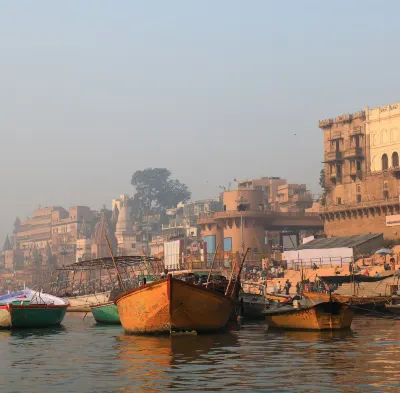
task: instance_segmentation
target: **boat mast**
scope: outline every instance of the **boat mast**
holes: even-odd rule
[[[105,236],[109,250],[114,266],[116,270],[119,283],[120,287],[123,291],[126,291],[126,289],[123,283],[122,278],[119,271],[113,255],[110,243],[108,238],[107,235]]]
[[[219,245],[217,245],[215,250],[214,255],[212,259],[211,265],[207,279],[206,286],[207,287],[210,280],[213,267],[216,257],[218,251]]]
[[[231,296],[232,298],[234,294],[236,289],[236,285],[240,278],[241,273],[248,253],[250,249],[251,248],[247,248],[245,253],[243,256],[239,269],[238,274],[235,281],[233,288],[231,292]],[[230,285],[230,281],[228,284],[227,290],[227,292]]]

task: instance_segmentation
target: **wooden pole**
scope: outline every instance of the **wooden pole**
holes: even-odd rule
[[[225,293],[226,296],[228,292],[228,290],[229,289],[233,276],[233,274],[236,263],[236,255],[234,259],[232,256],[232,260],[231,273],[227,287]]]
[[[212,260],[210,269],[207,280],[206,284],[206,288],[207,287],[210,280],[213,267],[216,257],[218,251],[219,245],[217,245],[214,255]]]
[[[236,285],[240,278],[241,273],[248,253],[250,249],[251,248],[247,248],[245,253],[243,256],[239,269],[237,277],[235,281],[234,286],[231,292],[231,296],[232,298],[234,294],[236,289]],[[228,282],[227,293],[229,288],[231,283],[231,279],[229,283]],[[227,294],[226,292],[226,296]],[[232,277],[231,278],[232,280]]]
[[[123,283],[122,278],[120,274],[116,263],[113,255],[110,243],[108,238],[107,235],[105,236],[109,250],[114,266],[116,270],[120,286],[123,291],[126,291],[126,289]]]

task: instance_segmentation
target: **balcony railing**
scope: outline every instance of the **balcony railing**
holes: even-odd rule
[[[362,157],[364,156],[363,149],[359,147],[354,147],[347,149],[344,154],[344,156],[346,159],[353,158]]]
[[[343,153],[340,151],[334,151],[332,152],[326,152],[325,155],[325,162],[328,162],[339,161],[343,159]]]

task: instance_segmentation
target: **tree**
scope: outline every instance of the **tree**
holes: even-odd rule
[[[325,180],[326,180],[325,174],[325,170],[323,167],[320,172],[319,184],[324,191],[325,189],[326,184]]]
[[[148,168],[147,169],[136,171],[132,177],[131,183],[135,188],[135,194],[133,199],[131,205],[135,207],[135,216],[141,217],[145,214],[152,213],[158,213],[170,208],[176,207],[179,202],[185,202],[190,199],[191,193],[186,185],[175,179],[170,179],[171,173],[167,168]]]
[[[321,196],[321,203],[323,206],[326,205],[326,179],[325,170],[323,167],[320,172],[320,174],[319,183],[323,191],[322,195]]]

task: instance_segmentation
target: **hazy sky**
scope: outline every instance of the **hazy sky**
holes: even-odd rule
[[[134,171],[148,167],[167,167],[173,172],[173,176],[188,184],[196,199],[217,196],[220,185],[227,185],[229,181],[266,175],[286,177],[290,182],[305,182],[313,192],[319,192],[318,179],[323,154],[322,131],[318,129],[317,120],[363,109],[399,101],[399,73],[400,1],[304,1],[231,0],[131,1],[10,1],[0,2],[0,121],[1,143],[0,166],[0,247],[6,233],[10,233],[15,216],[27,217],[37,205],[87,205],[97,209],[122,193],[132,193],[130,179]]]

